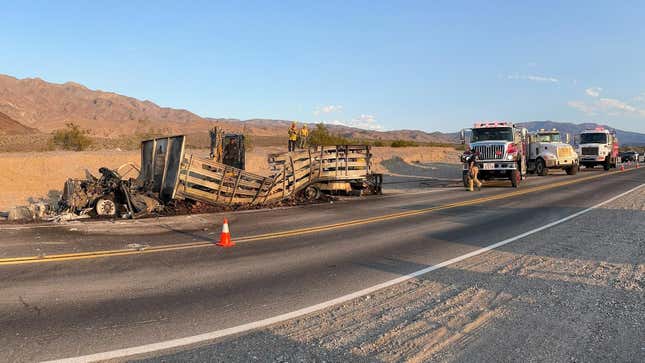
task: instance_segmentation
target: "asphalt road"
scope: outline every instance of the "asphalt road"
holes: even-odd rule
[[[391,195],[320,205],[228,214],[234,240],[240,241],[235,248],[223,249],[208,244],[218,237],[222,215],[187,216],[129,222],[96,222],[51,226],[0,226],[0,360],[13,362],[66,358],[180,338],[236,326],[296,310],[341,296],[452,258],[544,225],[596,204],[643,183],[645,171],[641,169],[620,173],[608,173],[598,170],[583,172],[574,177],[559,175],[529,179],[518,191],[504,186],[485,188],[482,192],[468,193],[459,188],[438,188],[413,194]],[[104,256],[85,256],[82,252],[115,251]],[[76,253],[49,260],[44,257]],[[161,351],[146,355],[150,357],[168,353]]]

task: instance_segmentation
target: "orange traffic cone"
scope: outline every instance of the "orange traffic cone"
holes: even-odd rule
[[[622,164],[621,162],[620,171],[624,171],[625,169],[623,162]]]
[[[221,233],[220,240],[217,244],[218,246],[225,247],[231,247],[235,246],[235,243],[231,241],[231,237],[228,225],[228,222],[226,218],[225,218],[223,222],[222,232]]]

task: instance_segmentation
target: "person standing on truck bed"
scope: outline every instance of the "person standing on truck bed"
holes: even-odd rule
[[[308,136],[309,132],[306,123],[305,125],[304,123],[299,132],[299,148],[302,149],[308,147]]]
[[[292,122],[292,123],[288,131],[288,138],[289,136],[288,143],[288,152],[295,151],[298,134],[298,131],[296,127],[296,122]]]

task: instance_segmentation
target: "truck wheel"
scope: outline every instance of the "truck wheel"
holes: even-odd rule
[[[604,161],[603,167],[605,171],[609,171],[611,167],[610,159],[608,158]]]
[[[463,171],[462,174],[462,178],[463,184],[465,188],[469,188],[468,177],[468,171]]]
[[[513,188],[518,188],[520,184],[521,180],[521,174],[519,170],[512,170],[509,178],[510,178],[511,183]]]
[[[576,175],[579,170],[579,165],[575,164],[570,167],[566,168],[565,170],[568,176],[569,175]]]
[[[548,169],[544,160],[542,159],[538,159],[536,163],[536,173],[540,176],[546,176],[548,173]]]
[[[321,194],[320,189],[314,185],[310,185],[305,189],[303,193],[303,197],[307,200],[315,200],[319,198]]]

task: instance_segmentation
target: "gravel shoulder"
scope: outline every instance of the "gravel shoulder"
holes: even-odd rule
[[[221,340],[210,344],[150,359],[154,361],[288,362],[313,361],[419,362],[430,361],[602,361],[633,362],[645,360],[645,225],[645,187],[598,209],[547,230],[396,286],[310,315],[246,334]]]

